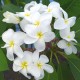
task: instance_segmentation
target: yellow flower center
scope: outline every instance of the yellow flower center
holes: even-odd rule
[[[48,12],[51,12],[53,10],[49,8],[48,7]]]
[[[37,36],[40,40],[43,36],[43,33],[42,32],[38,32],[37,35]]]
[[[68,20],[65,20],[65,24],[68,24]]]
[[[14,47],[14,41],[10,41],[9,45],[11,46],[9,47]]]
[[[70,47],[72,45],[69,43],[67,43],[67,46]]]
[[[29,17],[30,15],[30,13],[26,13],[25,16]]]
[[[72,37],[69,35],[66,37],[70,39]]]
[[[35,21],[34,25],[37,26],[41,25],[40,24],[40,21]]]
[[[41,69],[43,65],[42,63],[38,62],[37,65],[38,68]]]
[[[22,69],[27,68],[28,64],[26,61],[22,62],[21,65]]]

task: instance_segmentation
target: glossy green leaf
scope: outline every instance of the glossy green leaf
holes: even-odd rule
[[[58,65],[58,71],[57,69],[58,76],[58,80],[74,80],[73,76],[71,72],[68,64],[66,63],[62,63]]]
[[[42,0],[42,3],[46,5],[47,5],[51,2],[48,0]]]
[[[59,2],[62,7],[62,9],[63,7],[65,11],[66,10],[70,17],[71,16],[75,16],[79,17],[80,15],[80,0],[65,0],[67,1],[61,0],[54,0],[58,2]]]
[[[3,8],[3,12],[8,11],[13,12],[14,13],[23,11],[23,9],[19,7],[12,4],[6,4],[8,5],[4,5]]]
[[[74,55],[70,55],[72,56],[68,56],[69,61],[69,65],[75,79],[76,80],[80,80],[80,59]]]
[[[0,49],[0,71],[3,71],[8,70],[8,66],[6,57],[3,52],[1,48]]]
[[[4,80],[4,75],[1,71],[0,74],[0,80]]]

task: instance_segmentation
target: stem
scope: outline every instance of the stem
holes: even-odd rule
[[[63,53],[63,52],[58,51],[58,53],[66,59],[68,60],[68,59]]]
[[[52,60],[52,52],[51,50],[50,62],[51,64]]]
[[[60,64],[59,60],[56,54],[54,52],[54,55],[56,59],[58,64]]]

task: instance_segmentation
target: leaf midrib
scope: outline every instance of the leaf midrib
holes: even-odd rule
[[[76,67],[76,64],[75,66],[73,62],[69,60],[69,61],[77,70],[77,72],[78,70],[80,74],[80,70]]]

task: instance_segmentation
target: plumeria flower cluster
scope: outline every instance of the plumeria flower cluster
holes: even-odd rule
[[[41,56],[40,53],[40,52],[44,51],[46,47],[46,42],[49,42],[55,39],[56,38],[56,34],[52,31],[52,26],[54,30],[59,30],[60,37],[63,38],[57,44],[58,47],[64,50],[66,54],[70,55],[72,53],[76,54],[77,52],[77,48],[75,46],[76,42],[77,42],[75,38],[75,31],[71,31],[70,28],[74,25],[76,21],[76,17],[74,16],[70,18],[68,18],[68,14],[61,8],[59,3],[54,1],[52,2],[47,6],[41,3],[39,3],[39,4],[34,1],[31,2],[25,5],[24,10],[23,12],[16,12],[16,14],[13,13],[8,11],[4,12],[3,15],[5,17],[2,21],[7,23],[18,24],[19,24],[22,31],[13,32],[15,31],[11,29],[9,29],[2,34],[2,39],[5,43],[5,45],[1,48],[6,48],[7,50],[7,58],[11,61],[13,61],[13,69],[15,72],[19,72],[18,71],[23,74],[23,75],[29,79],[31,79],[31,75],[34,76],[35,80],[38,80],[43,78],[44,76],[44,70],[48,72],[48,73],[52,73],[54,71],[53,67],[48,64],[49,60],[47,56],[42,54]],[[33,53],[29,51],[22,51],[24,50],[20,47],[24,44],[33,44],[35,49],[35,51]],[[52,20],[54,17],[55,19],[54,23],[52,23]],[[15,59],[14,53],[17,57]],[[30,75],[28,75],[29,73]]]

